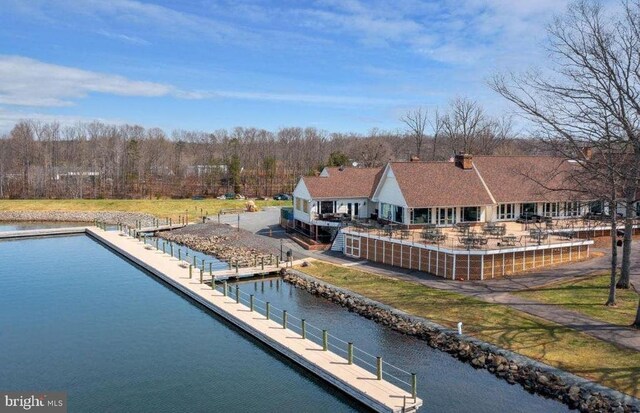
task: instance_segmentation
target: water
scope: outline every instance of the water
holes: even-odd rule
[[[69,392],[70,412],[100,411],[145,412],[205,411],[322,412],[363,411],[364,407],[219,319],[85,236],[0,242],[0,390],[59,390]],[[422,341],[402,335],[348,311],[339,306],[275,280],[240,283],[241,290],[305,320],[375,355],[382,355],[386,361],[418,374],[418,393],[425,403],[422,412],[566,412],[566,406],[528,393],[519,386],[512,386],[483,370],[476,370],[444,353],[432,349]]]
[[[28,221],[16,222],[0,221],[0,231],[6,231],[27,230],[38,229],[59,228],[72,227],[93,225],[93,223],[77,222],[50,222]]]
[[[511,385],[484,370],[477,370],[443,352],[431,348],[423,341],[399,333],[348,311],[340,306],[307,293],[277,279],[267,279],[263,281],[247,281],[239,283],[241,291],[271,304],[273,320],[281,321],[281,310],[286,310],[291,315],[305,319],[307,323],[328,330],[330,334],[355,345],[373,356],[382,356],[384,360],[407,371],[418,373],[418,396],[422,398],[425,406],[421,411],[440,412],[471,412],[475,413],[504,411],[513,412],[565,412],[570,409],[558,402],[530,394],[518,385]],[[409,377],[389,369],[391,373],[408,382]],[[308,326],[306,330],[320,336],[321,332],[312,329]],[[264,304],[256,301],[256,305],[264,309]],[[289,315],[289,323],[298,323]],[[341,344],[345,350],[347,344]],[[374,364],[376,360],[367,360]]]
[[[324,412],[361,411],[364,407],[193,303],[85,236],[0,242],[0,390],[68,391],[70,412],[279,412],[295,411]]]

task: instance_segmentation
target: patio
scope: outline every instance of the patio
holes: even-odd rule
[[[585,233],[600,227],[586,223],[581,219],[564,219],[553,221],[549,224],[543,223],[523,223],[511,222],[489,223],[459,223],[451,227],[438,227],[434,225],[427,225],[419,229],[408,229],[398,224],[390,224],[382,225],[375,222],[353,222],[349,227],[350,231],[409,242],[414,245],[421,244],[456,250],[497,250],[508,248],[563,244],[575,238],[585,238]]]

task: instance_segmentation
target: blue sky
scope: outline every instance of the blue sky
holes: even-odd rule
[[[430,108],[443,107],[454,97],[463,96],[480,101],[491,114],[507,110],[507,105],[485,85],[487,78],[498,71],[521,70],[544,63],[545,53],[542,44],[545,24],[565,7],[566,0],[476,0],[406,1],[348,0],[286,1],[254,0],[216,1],[53,0],[1,0],[0,19],[0,131],[7,131],[19,118],[56,119],[64,123],[95,120],[136,123],[151,127],[209,130],[239,126],[254,126],[273,130],[285,126],[311,126],[330,131],[365,132],[373,128],[400,129],[399,116],[408,109],[419,106]]]

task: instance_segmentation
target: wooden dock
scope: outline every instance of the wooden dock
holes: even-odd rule
[[[374,410],[380,412],[389,412],[416,411],[422,404],[422,400],[387,381],[377,379],[376,375],[355,364],[348,364],[347,360],[330,351],[323,351],[322,346],[301,337],[302,336],[257,312],[252,312],[250,308],[230,297],[224,296],[221,292],[212,289],[210,285],[200,282],[199,271],[189,276],[189,268],[182,262],[136,239],[117,232],[110,232],[94,227],[87,227],[86,233],[169,284],[264,343]],[[221,277],[228,275],[234,277],[239,276],[233,269],[231,274],[220,273]],[[219,272],[213,272],[217,280]]]

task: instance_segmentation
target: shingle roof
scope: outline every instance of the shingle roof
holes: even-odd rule
[[[390,165],[406,201],[409,207],[464,206],[470,206],[491,205],[493,202],[476,171],[472,169],[464,170],[458,167],[452,162],[392,162]]]
[[[568,190],[573,186],[569,178],[571,171],[578,165],[563,158],[547,156],[474,156],[473,161],[474,166],[479,172],[497,203],[516,202],[541,202],[564,201],[576,199],[576,195]]]
[[[383,168],[358,168],[346,167],[342,169],[337,167],[327,167],[328,176],[324,177],[322,176],[304,177],[302,178],[309,192],[314,199],[323,198],[370,198],[379,181]]]

